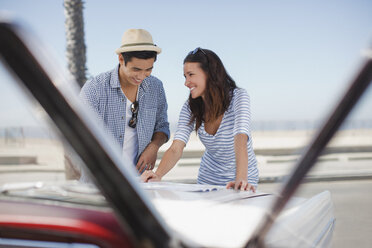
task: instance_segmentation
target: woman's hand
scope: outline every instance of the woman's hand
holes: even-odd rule
[[[248,191],[252,191],[254,194],[256,191],[255,187],[246,180],[238,180],[236,181],[232,181],[227,183],[226,187],[227,189],[234,188],[235,190]]]
[[[156,181],[160,181],[161,179],[162,178],[151,170],[147,170],[142,173],[140,179],[141,177],[141,181],[146,182]]]

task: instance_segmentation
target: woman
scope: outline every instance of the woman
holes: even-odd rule
[[[182,155],[183,150],[189,139],[191,132],[195,130],[206,149],[201,161],[197,182],[201,184],[226,185],[227,188],[255,191],[258,181],[258,174],[257,163],[252,146],[252,140],[250,130],[250,107],[249,96],[245,90],[237,87],[234,81],[227,73],[219,57],[212,51],[196,47],[194,51],[190,52],[184,60],[184,66],[185,86],[190,89],[189,100],[183,105],[180,115],[177,129],[172,145],[165,153],[156,171],[146,171],[140,176],[144,182],[153,181],[158,181],[173,168]]]

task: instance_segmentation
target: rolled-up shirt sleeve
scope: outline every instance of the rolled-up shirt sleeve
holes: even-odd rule
[[[159,103],[157,107],[156,123],[155,124],[154,132],[163,132],[167,137],[167,142],[169,139],[170,135],[169,124],[168,120],[167,111],[168,107],[164,90],[164,89],[161,83],[160,87],[159,98]]]

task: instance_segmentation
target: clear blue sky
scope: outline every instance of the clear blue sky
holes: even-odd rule
[[[163,81],[168,100],[170,121],[176,123],[181,106],[188,96],[188,91],[184,84],[182,61],[188,52],[198,46],[213,50],[219,55],[228,71],[240,87],[245,88],[251,96],[252,119],[256,121],[269,120],[320,120],[328,113],[347,86],[347,82],[351,79],[362,62],[362,52],[372,45],[372,0],[333,0],[329,1],[319,0],[310,1],[264,0],[229,0],[147,1],[107,1],[91,0],[84,3],[85,39],[87,47],[87,69],[90,76],[112,69],[117,63],[117,55],[113,52],[120,44],[122,33],[129,28],[143,28],[150,31],[156,44],[163,49],[152,73]],[[64,9],[62,0],[0,0],[0,10],[5,10],[24,22],[49,46],[61,67],[66,68],[65,45]],[[372,119],[372,92],[370,88],[361,108],[358,113],[358,118]]]

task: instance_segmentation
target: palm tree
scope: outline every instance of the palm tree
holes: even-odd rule
[[[66,48],[66,54],[67,58],[68,68],[70,72],[82,88],[86,80],[86,48],[84,38],[84,32],[83,9],[83,0],[64,0],[64,6],[66,21],[65,19],[66,39],[67,43]]]
[[[84,38],[83,4],[82,0],[64,0],[65,19],[66,39],[67,43],[66,48],[66,52],[68,67],[69,71],[81,87],[83,86],[86,80],[86,48]],[[65,175],[67,180],[75,179],[79,179],[81,175],[81,170],[80,166],[72,162],[71,157],[74,157],[67,151],[70,150],[65,148],[64,160],[65,168]]]

